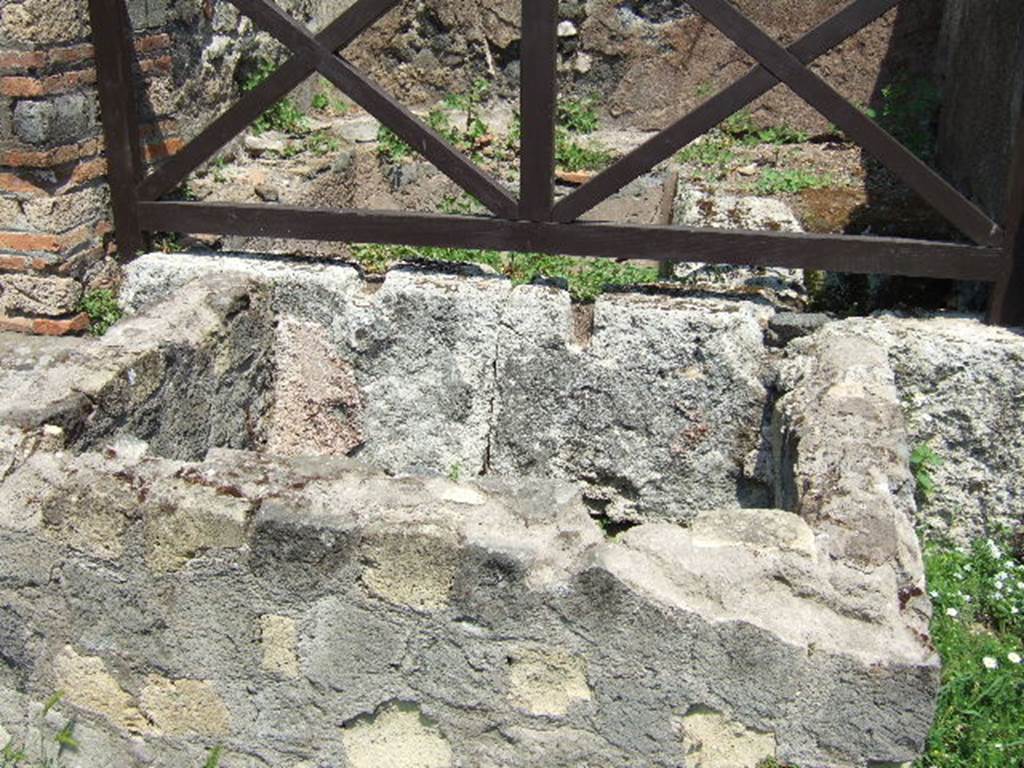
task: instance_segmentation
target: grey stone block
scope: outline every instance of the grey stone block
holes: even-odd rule
[[[70,278],[16,274],[0,275],[0,304],[5,312],[36,316],[59,317],[75,310],[82,293],[82,287],[78,282]]]
[[[95,94],[73,93],[56,96],[44,101],[38,100],[21,100],[14,107],[13,122],[14,131],[22,141],[35,144],[72,142],[80,140],[92,134],[97,125],[97,116],[98,104]]]
[[[651,296],[612,298],[596,307],[593,336],[581,324],[567,347],[572,308],[558,291],[465,272],[402,268],[372,292],[349,267],[164,255],[136,261],[124,298],[135,313],[92,344],[0,338],[0,531],[0,582],[6,586],[0,632],[13,650],[9,664],[25,666],[25,637],[60,638],[32,651],[32,675],[0,677],[0,701],[15,684],[37,701],[57,687],[104,738],[89,743],[82,764],[110,765],[142,748],[156,766],[196,762],[198,734],[265,765],[399,765],[412,754],[428,766],[724,765],[753,767],[762,759],[839,768],[912,761],[921,751],[934,711],[940,668],[927,634],[929,606],[914,529],[906,430],[890,359],[883,345],[834,324],[786,349],[771,428],[761,423],[770,403],[759,398],[764,308]],[[748,416],[745,397],[758,404],[749,427],[755,443],[767,432],[779,508],[692,508],[685,527],[657,517],[612,536],[592,519],[589,470],[607,450],[628,481],[659,499],[691,493],[680,478],[661,479],[646,454],[658,454],[660,410],[705,408],[717,451]],[[279,318],[323,330],[362,388],[359,414],[330,390],[339,422],[354,418],[369,436],[359,458],[261,454],[263,417],[277,397],[315,398],[315,391],[281,388],[272,354],[296,334],[274,334]],[[551,465],[540,470],[570,480],[491,476],[461,480],[380,471],[419,461],[422,469],[494,447],[493,413],[536,405],[510,396],[513,387],[582,421]],[[581,459],[569,451],[587,440],[601,450]],[[740,393],[733,411],[720,403],[726,390]],[[516,428],[525,454],[530,423]],[[661,360],[665,390],[652,386]],[[511,371],[500,386],[495,365]]]

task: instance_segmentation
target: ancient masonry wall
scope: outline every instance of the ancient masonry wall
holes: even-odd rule
[[[102,137],[95,86],[96,77],[86,3],[61,0],[27,0],[5,4],[0,13],[0,328],[51,334],[79,330],[87,326],[87,317],[77,312],[84,281],[102,281],[106,235],[111,231]],[[149,82],[167,81],[172,68],[171,38],[160,30],[166,19],[160,4],[142,1],[131,3],[139,70]],[[158,108],[143,111],[143,145],[147,160],[163,157],[179,147],[171,114]]]

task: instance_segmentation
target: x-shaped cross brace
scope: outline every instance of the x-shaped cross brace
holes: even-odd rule
[[[350,9],[315,38],[272,3],[261,0],[231,0],[238,8],[295,54],[292,58],[246,99],[240,109],[222,116],[175,158],[174,168],[170,163],[140,185],[140,196],[154,198],[168,190],[168,183],[175,184],[286,93],[316,70],[411,146],[499,217],[515,218],[518,203],[499,183],[479,168],[415,115],[388,95],[350,63],[334,53],[353,39],[395,4],[398,0],[364,0]]]
[[[982,245],[1001,245],[1001,229],[953,187],[807,67],[809,63],[894,7],[899,0],[857,0],[786,49],[724,0],[688,0],[697,11],[762,65],[685,117],[635,150],[555,206],[554,219],[563,222],[572,221],[619,189],[775,86],[781,81],[895,173],[967,235]]]
[[[550,219],[567,224],[778,84],[784,83],[888,167],[972,239],[983,245],[1000,245],[1001,229],[947,182],[808,68],[809,63],[894,7],[899,0],[856,0],[786,49],[724,0],[689,0],[694,8],[762,65],[630,153],[550,209]],[[315,38],[268,0],[230,0],[295,54],[291,59],[138,186],[141,199],[155,199],[166,193],[271,105],[316,70],[414,148],[499,217],[514,220],[519,214],[517,202],[501,185],[334,51],[343,48],[400,0],[359,0]]]

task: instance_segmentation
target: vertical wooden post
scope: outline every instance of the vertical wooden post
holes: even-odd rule
[[[1024,326],[1024,114],[1019,121],[1015,144],[1012,148],[1012,156],[1009,175],[1008,212],[1005,227],[1005,243],[1004,248],[1005,274],[995,285],[989,318],[994,323],[1006,326]]]
[[[125,0],[89,0],[89,6],[97,79],[97,84],[105,142],[105,153],[116,237],[120,259],[130,259],[142,249],[143,242],[138,213],[137,185],[142,180],[143,170],[136,105],[136,92],[132,70],[133,34]]]
[[[520,218],[532,221],[550,221],[554,202],[555,130],[557,93],[557,40],[558,0],[522,0],[521,87]]]

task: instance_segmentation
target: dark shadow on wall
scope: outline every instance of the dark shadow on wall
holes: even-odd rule
[[[869,114],[905,146],[930,165],[937,167],[937,146],[944,91],[938,52],[942,50],[943,24],[947,0],[902,0],[897,7],[890,45],[883,60],[869,106]],[[865,152],[863,163],[866,200],[851,212],[844,230],[847,234],[913,238],[946,241],[965,241],[964,237],[937,211],[884,166]],[[957,285],[951,281],[892,276],[835,274],[826,278],[821,299],[824,308],[845,314],[865,314],[882,309],[941,308],[952,306],[963,309]]]

